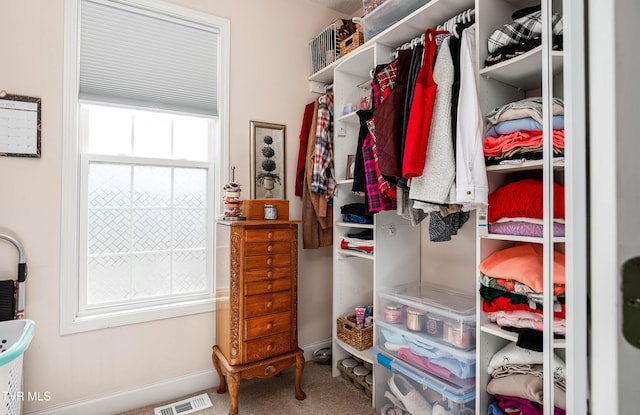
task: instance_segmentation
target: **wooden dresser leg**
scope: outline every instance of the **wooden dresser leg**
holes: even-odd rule
[[[295,391],[296,399],[301,400],[305,400],[306,396],[305,392],[301,389],[301,379],[304,368],[305,363],[304,356],[301,350],[296,356],[296,363],[295,386]]]
[[[217,391],[218,394],[222,394],[225,392],[226,388],[225,381],[225,377],[221,369],[219,359],[215,351],[212,354],[212,360],[215,368],[218,374],[220,382]]]
[[[229,411],[229,415],[238,415],[238,396],[240,379],[241,377],[239,373],[228,373],[227,376],[228,386],[230,398],[231,403]]]

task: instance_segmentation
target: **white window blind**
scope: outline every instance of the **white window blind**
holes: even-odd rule
[[[198,23],[181,20],[156,12],[130,7],[125,4],[106,0],[81,0],[81,8],[79,97],[83,100],[129,105],[210,116],[218,116],[218,30]]]

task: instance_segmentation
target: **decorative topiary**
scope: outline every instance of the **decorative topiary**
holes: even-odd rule
[[[272,137],[268,135],[263,137],[263,142],[267,145],[261,148],[261,152],[264,157],[261,163],[261,166],[264,171],[257,174],[256,179],[260,184],[264,184],[265,178],[270,178],[279,184],[281,183],[279,175],[277,173],[273,173],[277,167],[276,161],[272,159],[275,155],[275,151],[271,145],[274,141]]]

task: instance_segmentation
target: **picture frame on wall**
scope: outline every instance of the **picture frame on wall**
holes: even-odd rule
[[[250,155],[251,199],[286,199],[285,155],[286,125],[256,121],[250,121],[250,132],[251,140]]]
[[[347,156],[346,173],[346,179],[349,180],[354,178],[355,164],[356,156],[355,154],[351,154]]]

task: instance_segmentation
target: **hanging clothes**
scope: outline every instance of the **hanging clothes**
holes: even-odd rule
[[[302,223],[303,249],[316,249],[322,247],[331,246],[333,243],[333,209],[328,204],[324,195],[311,191],[311,183],[313,174],[313,170],[315,149],[315,140],[317,127],[319,107],[319,97],[314,103],[313,115],[307,141],[306,161],[303,185],[302,216],[303,225]]]
[[[449,36],[442,43],[437,54],[433,71],[433,80],[438,85],[433,107],[433,117],[429,133],[428,144],[426,151],[424,167],[421,175],[413,178],[411,182],[409,196],[413,199],[438,204],[449,204],[451,187],[455,178],[455,163],[452,137],[451,132],[451,97],[454,78],[454,69],[453,62],[449,47]]]
[[[317,120],[317,125],[315,133],[315,149],[313,159],[313,168],[311,182],[311,191],[325,195],[328,202],[331,201],[335,192],[335,179],[333,157],[333,104],[334,98],[333,94],[326,94],[319,98],[319,104]]]
[[[384,184],[384,180],[379,171],[375,153],[375,141],[371,132],[366,135],[362,148],[365,173],[367,209],[372,213],[388,210],[392,210],[396,209],[396,203],[395,196],[393,199],[384,195],[383,190],[390,193],[392,188]],[[383,184],[382,188],[379,184]]]
[[[424,48],[422,64],[417,78],[408,121],[402,165],[402,177],[409,179],[421,175],[423,171],[431,121],[437,86],[433,79],[432,72],[436,49],[436,35],[449,33],[445,31],[438,31],[431,29],[427,29],[424,38]]]
[[[450,39],[450,46],[449,44],[454,66],[454,82],[452,88],[451,119],[454,150],[456,149],[457,119],[458,113],[458,104],[460,92],[460,87],[461,65],[460,60],[461,46],[460,39],[464,30],[474,24],[474,19],[469,19],[468,21],[456,23],[454,27],[454,35]]]
[[[408,50],[400,50],[397,57],[394,62],[396,69],[396,75],[394,84],[388,96],[374,108],[374,117],[376,125],[375,137],[380,171],[383,176],[390,176],[396,178],[401,176],[400,134],[402,133],[402,121],[404,114],[404,106],[405,90],[411,63],[412,51]]]
[[[370,212],[377,212],[385,210],[396,210],[396,196],[395,182],[389,182],[395,178],[384,177],[380,170],[377,148],[376,131],[375,110],[377,106],[388,98],[396,84],[397,72],[397,62],[393,60],[390,64],[377,66],[372,84],[374,116],[367,121],[368,133],[365,139],[362,147],[365,171],[366,193],[367,206]]]
[[[460,56],[461,66],[461,81],[457,112],[456,145],[456,203],[462,204],[465,210],[470,210],[488,205],[488,184],[482,144],[483,128],[483,119],[478,99],[475,66],[475,24],[462,31]]]
[[[313,117],[315,103],[311,102],[305,106],[299,139],[299,149],[297,167],[296,171],[295,194],[297,196],[302,197],[303,193],[304,175],[305,171],[307,147],[307,143]]]
[[[404,106],[403,121],[399,148],[400,154],[400,158],[399,162],[401,167],[401,174],[402,172],[402,166],[405,149],[406,137],[408,124],[413,98],[417,80],[420,70],[423,57],[424,47],[422,44],[417,44],[412,51],[409,73],[407,79],[407,84],[405,89]],[[402,181],[406,182],[403,176]]]
[[[356,114],[358,115],[360,126],[358,139],[358,143],[356,149],[356,155],[354,169],[354,174],[352,188],[352,192],[365,192],[366,186],[364,162],[362,150],[365,138],[368,133],[367,121],[372,118],[373,112],[370,110],[358,110]]]

